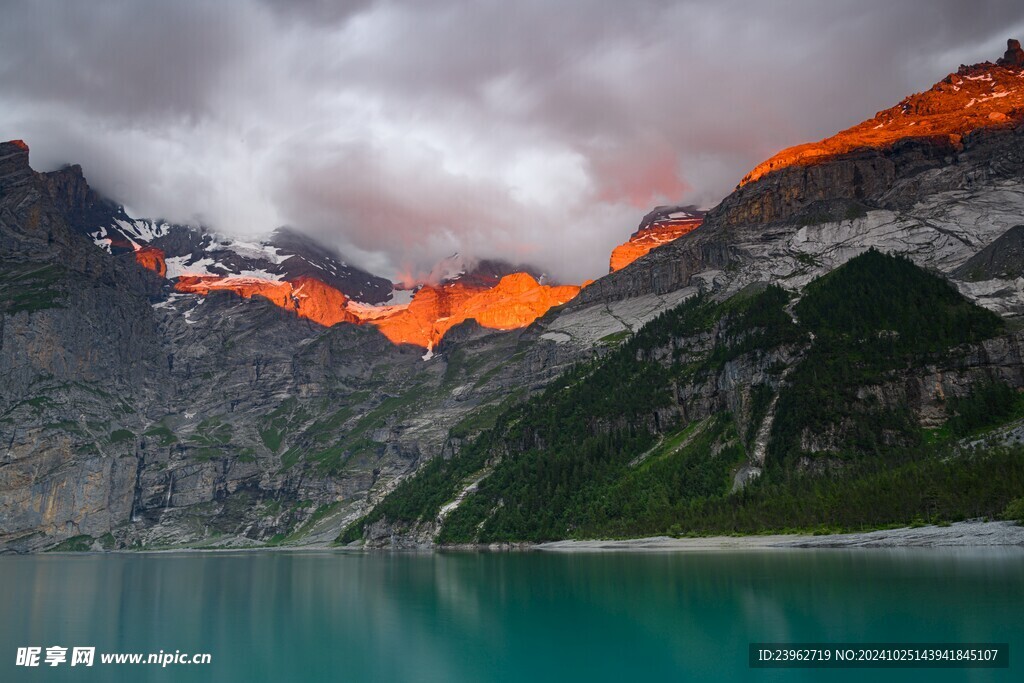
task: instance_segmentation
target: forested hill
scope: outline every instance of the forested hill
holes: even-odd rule
[[[341,542],[391,543],[404,534],[449,543],[519,541],[668,534],[751,533],[790,529],[851,529],[996,515],[1024,491],[1024,452],[1002,445],[999,426],[1022,415],[1019,339],[999,317],[967,301],[949,283],[902,258],[870,250],[807,286],[799,298],[777,286],[752,286],[721,303],[699,294],[651,322],[604,359],[574,368],[537,397],[499,413],[493,423],[455,457],[432,461],[342,534]]]

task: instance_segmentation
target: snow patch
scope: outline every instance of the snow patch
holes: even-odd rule
[[[142,246],[168,234],[171,228],[170,224],[164,223],[157,224],[152,221],[131,219],[129,220],[115,219],[116,225],[129,241],[137,252]]]
[[[154,309],[172,308],[177,301],[186,298],[190,298],[189,295],[177,293],[171,293],[165,300],[154,303],[150,306]]]
[[[377,305],[367,304],[352,300],[349,300],[346,305],[346,309],[351,312],[362,320],[372,320],[382,318],[407,308],[409,304],[387,305]]]
[[[218,275],[207,270],[207,266],[211,266],[216,263],[214,259],[208,257],[200,259],[196,261],[189,262],[192,258],[191,254],[186,256],[172,257],[165,259],[167,269],[166,276],[169,280],[185,275],[201,276]]]
[[[231,274],[226,277],[235,277],[276,281],[283,280],[283,275],[270,272],[264,269],[248,269],[235,272],[230,268],[220,263],[213,258],[209,256],[193,261],[191,255],[172,257],[165,259],[167,268],[166,277],[172,279],[184,276],[211,276],[220,277],[224,276],[224,271]],[[214,272],[209,269],[213,266],[217,266],[222,272]]]
[[[1004,92],[1000,92],[994,93],[988,96],[981,98],[981,102],[989,101],[993,99],[1002,98],[1010,95],[1011,94],[1008,90]]]
[[[281,254],[279,248],[263,243],[249,242],[238,240],[218,237],[207,247],[207,251],[224,250],[231,251],[241,256],[254,260],[265,260],[276,265],[281,263],[291,256],[291,254]]]

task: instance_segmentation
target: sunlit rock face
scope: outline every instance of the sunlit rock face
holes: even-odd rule
[[[637,231],[633,233],[628,241],[616,247],[611,253],[609,272],[614,272],[620,270],[652,250],[677,239],[691,232],[700,226],[703,221],[704,213],[694,207],[660,206],[653,210],[644,217]]]
[[[1024,120],[1024,54],[1016,40],[1010,40],[1008,52],[996,63],[988,62],[962,67],[926,91],[909,96],[892,108],[879,112],[872,118],[821,141],[799,145],[783,150],[757,166],[741,180],[741,186],[754,181],[773,171],[793,166],[808,166],[859,150],[888,148],[904,139],[928,140],[955,151],[961,148],[961,137],[976,130],[997,127],[1012,127]]]
[[[290,283],[292,287],[292,299],[295,303],[297,314],[325,326],[330,326],[343,322],[353,323],[360,321],[357,317],[347,310],[348,299],[342,292],[314,278],[308,277],[301,277]]]
[[[449,329],[469,319],[474,319],[483,327],[501,330],[515,329],[527,326],[554,306],[560,305],[574,298],[581,289],[576,286],[554,286],[542,285],[530,274],[521,272],[503,276],[493,288],[457,281],[434,286],[426,285],[419,289],[408,306],[395,310],[391,315],[370,321],[394,343],[408,343],[428,348],[434,347]]]
[[[250,277],[180,276],[175,285],[175,291],[207,296],[211,291],[230,291],[241,297],[248,298],[255,296],[263,297],[278,306],[324,326],[331,326],[341,322],[357,323],[359,319],[345,308],[348,302],[343,293],[316,279],[301,277],[292,282]]]
[[[134,254],[136,262],[144,267],[157,273],[162,277],[166,277],[167,273],[167,266],[164,252],[160,249],[155,247],[148,246],[137,250]]]
[[[496,287],[480,293],[471,298],[458,313],[453,325],[470,318],[476,319],[483,327],[506,330],[520,328],[532,322],[551,308],[562,304],[574,298],[580,292],[580,287],[572,285],[550,286],[541,284],[528,273],[515,273],[502,278]]]
[[[403,307],[395,307],[391,314],[371,321],[386,337],[396,344],[408,343],[428,348],[451,325],[445,325],[449,319],[457,314],[469,300],[479,293],[485,291],[485,287],[459,282],[451,282],[438,285],[424,285],[415,293],[411,302]]]
[[[174,286],[177,292],[204,296],[213,291],[228,291],[245,298],[259,296],[278,306],[324,326],[331,326],[340,323],[373,324],[394,344],[411,344],[425,348],[434,347],[450,328],[471,318],[484,327],[497,330],[509,330],[525,327],[552,308],[571,300],[580,290],[579,286],[544,286],[527,272],[503,276],[493,288],[459,281],[435,285],[423,285],[415,294],[411,302],[405,305],[376,307],[350,302],[343,293],[314,278],[300,278],[294,281],[276,281],[255,277],[180,276]]]

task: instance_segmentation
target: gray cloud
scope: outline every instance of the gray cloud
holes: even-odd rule
[[[669,201],[713,205],[755,164],[782,147],[826,136],[933,84],[961,63],[996,58],[1008,36],[1024,34],[1024,22],[1013,0],[762,2],[751,0],[606,2],[521,0],[517,2],[261,0],[159,2],[8,2],[0,29],[0,137],[27,139],[37,169],[81,162],[92,183],[141,215],[204,221],[227,233],[260,233],[285,223],[326,236],[366,266],[385,274],[426,269],[452,251],[534,262],[569,281],[602,274],[611,247],[626,238],[650,205]]]

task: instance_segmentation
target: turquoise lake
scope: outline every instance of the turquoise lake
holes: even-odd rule
[[[0,681],[529,681],[906,681],[1024,681],[1024,551],[1017,549],[791,550],[664,553],[393,553],[285,552],[0,556]],[[746,650],[750,641],[885,642],[1009,642],[1010,669],[814,670],[749,669]],[[95,666],[16,667],[18,646],[96,646]],[[210,665],[101,665],[99,652],[159,652],[210,652]]]

